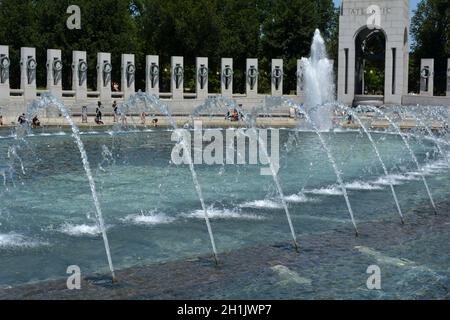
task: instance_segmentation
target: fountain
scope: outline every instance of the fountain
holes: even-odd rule
[[[302,58],[304,82],[304,89],[306,97],[305,105],[307,110],[310,111],[310,116],[312,121],[316,126],[319,131],[328,131],[332,126],[332,107],[326,103],[335,101],[335,87],[333,77],[333,63],[328,59],[325,46],[325,42],[321,35],[320,31],[316,28],[311,47],[311,58]]]
[[[96,189],[96,185],[91,170],[87,154],[85,150],[84,145],[81,139],[79,128],[77,127],[64,104],[50,94],[45,94],[41,95],[41,99],[32,103],[27,111],[27,123],[31,123],[31,120],[36,113],[40,110],[46,110],[48,107],[53,106],[57,108],[61,113],[63,117],[69,124],[72,130],[72,133],[81,155],[82,162],[89,184],[96,211],[96,216],[98,225],[101,232],[106,252],[108,263],[112,277],[112,282],[116,284],[117,280],[111,256],[109,243],[102,211]],[[21,163],[23,172],[23,164]]]
[[[294,249],[298,252],[299,248],[296,234],[283,190],[278,178],[277,170],[275,170],[274,165],[268,155],[268,149],[260,135],[256,131],[256,126],[255,119],[232,100],[224,97],[219,97],[215,98],[208,98],[205,103],[197,107],[192,113],[190,119],[194,124],[194,118],[204,112],[208,110],[220,108],[224,114],[233,110],[236,110],[243,115],[243,119],[247,125],[252,130],[253,136],[258,137],[258,142],[261,150],[269,163],[269,168],[284,210],[285,212],[289,227],[293,239]]]
[[[84,144],[81,140],[80,131],[76,127],[62,104],[58,101],[50,96],[44,95],[40,101],[33,104],[29,111],[29,117],[39,109],[47,108],[51,105],[57,106],[69,124],[73,125],[72,132],[79,148],[81,154],[84,167],[90,184],[92,195],[97,212],[97,219],[104,238],[109,263],[113,272],[108,240],[106,236],[106,228],[104,223],[95,185],[87,159],[86,151],[84,148]],[[257,129],[257,115],[262,112],[284,105],[290,107],[300,107],[292,101],[282,98],[268,98],[263,105],[255,108],[249,113],[244,110],[239,108],[234,101],[221,97],[217,98],[210,98],[191,115],[194,118],[203,114],[211,114],[215,108],[219,108],[224,111],[236,108],[245,115],[245,123],[250,128]],[[312,132],[318,137],[320,145],[327,154],[326,160],[332,164],[333,170],[337,179],[337,183],[345,200],[354,228],[357,233],[358,231],[347,191],[347,183],[345,183],[343,173],[338,166],[339,162],[336,158],[343,157],[338,155],[329,147],[329,142],[323,137],[331,133],[321,131],[310,117],[306,109],[300,109],[305,115],[305,119],[306,124],[313,128]],[[162,102],[153,96],[142,93],[138,93],[120,107],[120,113],[127,115],[138,113],[142,110],[167,117],[170,127],[174,129],[178,128],[175,119],[171,117],[167,109]],[[292,187],[283,175],[281,180],[271,165],[272,177],[281,203],[281,207],[285,212],[295,245],[297,244],[296,234],[294,228],[303,224],[308,225],[307,220],[302,220],[302,224],[298,224],[291,218],[292,212],[299,218],[298,214],[305,210],[305,205],[292,207],[287,201],[289,197],[284,189],[292,190]],[[200,184],[202,177],[198,177],[196,169],[191,160],[189,167],[198,197],[200,202],[214,254],[216,261],[218,261],[217,251],[214,236],[212,232],[210,219],[217,217],[216,209],[207,206],[203,190]],[[331,110],[336,107],[350,115],[355,119],[366,136],[377,157],[377,161],[380,163],[386,177],[390,174],[387,166],[392,164],[392,160],[388,160],[388,163],[383,159],[381,150],[375,141],[370,125],[366,124],[356,111],[348,108],[344,106],[327,104]],[[102,172],[105,163],[112,160],[115,164],[113,170],[118,166],[122,166],[119,162],[115,163],[114,144],[110,150],[106,148],[103,141],[99,151],[101,154],[98,167]],[[402,140],[405,145],[407,141],[411,153],[411,159],[414,152],[414,146],[408,142],[407,134],[401,131],[399,127],[394,126],[394,120],[384,113],[375,112],[379,117],[383,118],[387,117],[392,121],[391,125],[395,130],[396,135],[403,138]],[[401,206],[407,207],[407,204],[399,198],[392,182],[389,182],[390,190],[400,216],[403,222],[403,215]],[[150,219],[162,219],[163,223],[169,223],[178,218],[172,218],[168,219],[163,216],[154,215],[148,216],[142,213],[136,221],[143,221],[143,223],[149,223]],[[129,130],[128,135],[124,127],[117,125],[112,133],[108,134],[113,143],[116,139],[120,139],[120,135],[115,135],[114,132],[118,132],[122,135],[129,136],[131,132],[135,132],[137,130]],[[224,214],[228,214],[235,219],[239,217],[246,217],[253,218],[248,213],[224,212]],[[11,158],[17,159],[18,165],[23,168],[24,164],[19,160],[19,153],[15,150],[11,149],[9,153]],[[316,166],[322,167],[324,163],[318,156],[311,161],[316,162]],[[440,141],[441,149],[440,147],[441,155],[445,157],[445,143]],[[432,140],[434,145],[439,137],[431,136],[427,129],[427,137]],[[265,231],[261,226],[256,226],[260,231],[261,235],[270,236]],[[321,218],[325,220],[328,227],[336,220],[328,219],[325,217]],[[416,157],[418,171],[422,170],[419,161]],[[361,212],[359,216],[367,218],[367,212]],[[103,193],[107,191],[108,183],[100,191]],[[155,130],[154,134],[159,135],[161,134],[159,130]],[[309,111],[314,113],[314,107],[310,107]],[[354,154],[361,154],[356,149]],[[295,134],[302,131],[294,130]],[[336,134],[331,134],[330,140]],[[270,223],[265,220],[264,225]],[[417,121],[420,122],[420,117],[417,117]],[[433,199],[430,191],[430,200]],[[202,169],[202,175],[206,174]],[[104,179],[110,179],[109,175]],[[239,191],[239,185],[235,186]],[[221,233],[224,231],[221,226]],[[135,129],[138,125],[136,122]]]
[[[93,256],[92,238],[101,233],[113,282],[117,281],[111,255],[112,249],[118,270],[136,266],[138,262],[164,273],[183,271],[189,276],[205,279],[215,272],[204,259],[191,257],[205,254],[211,250],[217,266],[220,256],[226,263],[220,271],[220,280],[227,287],[227,280],[241,262],[251,270],[268,264],[259,249],[264,248],[271,265],[268,270],[284,281],[269,281],[288,285],[291,280],[299,286],[311,286],[322,279],[304,275],[306,264],[311,250],[315,250],[314,266],[320,269],[317,258],[325,256],[327,267],[342,258],[341,264],[350,264],[356,253],[400,266],[401,260],[381,252],[385,243],[398,245],[398,238],[421,227],[427,216],[408,215],[428,200],[437,214],[439,202],[446,197],[449,174],[447,117],[445,109],[391,107],[383,111],[371,106],[350,108],[334,101],[333,64],[327,57],[324,40],[316,29],[311,47],[311,58],[303,58],[305,101],[304,105],[283,96],[269,97],[250,111],[232,99],[223,96],[206,98],[187,118],[172,116],[168,106],[153,94],[138,92],[118,106],[120,122],[107,131],[97,128],[79,129],[64,104],[50,94],[44,94],[28,108],[27,118],[54,105],[68,123],[79,152],[94,204],[98,233],[92,226],[76,225],[76,214],[85,209],[72,208],[58,196],[61,189],[78,186],[79,157],[65,150],[69,134],[62,129],[50,131],[17,127],[15,136],[1,136],[0,149],[8,160],[0,168],[4,178],[5,194],[12,199],[4,211],[16,213],[5,218],[0,209],[0,254],[3,247],[12,248],[9,256],[1,256],[11,265],[17,265],[24,277],[10,273],[0,274],[0,286],[26,282],[30,279],[47,279],[54,275],[44,268],[34,274],[24,272],[24,265],[42,253],[50,260],[59,255],[64,262],[72,258],[65,253],[74,243],[81,263],[89,264]],[[250,165],[235,166],[228,172],[221,166],[194,164],[186,141],[177,129],[183,124],[186,129],[195,129],[194,119],[204,116],[213,121],[218,109],[223,114],[235,109],[243,115],[243,121],[228,126],[246,127],[249,136],[258,137],[261,155],[268,160],[270,179],[257,175]],[[302,144],[281,156],[285,166],[280,170],[272,161],[264,141],[255,131],[260,128],[261,113],[270,114],[280,108],[295,108],[304,116],[291,128],[280,130],[280,145],[287,145],[292,137],[300,137]],[[40,167],[28,167],[21,157],[30,150],[8,145],[7,140],[29,137],[42,145],[31,158],[41,157],[45,173],[40,172]],[[174,135],[185,157],[186,170],[176,168],[169,160]],[[178,60],[173,63],[174,75],[173,86],[182,97],[184,64]],[[248,67],[247,84],[252,94],[257,94],[258,64],[252,63]],[[161,128],[150,127],[133,117],[143,113],[162,118]],[[200,89],[207,95],[208,64],[199,64]],[[152,89],[158,86],[159,66],[153,62],[148,70]],[[45,150],[59,158],[69,169],[57,172]],[[233,64],[226,63],[224,68],[225,87],[232,86]],[[297,251],[301,233],[302,255],[289,255],[291,246],[281,242],[291,238]],[[271,73],[277,89],[282,89],[282,67]],[[405,132],[402,125],[412,119],[421,130]],[[41,204],[38,199],[44,194],[55,199],[54,204]],[[364,234],[361,238],[342,237],[343,230]],[[49,210],[52,206],[69,212],[57,217]],[[392,223],[391,211],[398,211],[402,224]],[[133,85],[135,68],[130,64],[128,84]],[[445,214],[433,218],[441,222],[438,229],[445,229]],[[440,282],[439,273],[423,266],[422,271],[432,273]],[[109,83],[110,66],[106,65],[104,80]],[[148,272],[147,276],[162,281],[159,273]],[[126,281],[136,276],[136,272],[124,273]],[[197,221],[200,217],[205,222],[207,234]],[[432,120],[443,124],[436,133]],[[6,188],[8,179],[12,180],[14,192]],[[110,249],[107,232],[115,237]],[[21,183],[14,183],[15,174],[23,177]],[[344,121],[355,120],[347,131]],[[410,268],[416,265],[409,262],[401,267]],[[62,268],[56,259],[54,271]],[[91,267],[98,268],[101,264],[96,260]],[[108,226],[104,222],[103,211],[108,217]],[[442,160],[446,162],[446,170],[442,173]],[[91,165],[99,169],[92,175]],[[346,201],[334,201],[337,195]],[[28,207],[22,213],[20,203]],[[123,153],[131,156],[123,160]],[[426,172],[427,166],[435,166]],[[323,239],[327,245],[323,251]]]
[[[424,185],[429,198],[431,204],[434,210],[435,214],[437,214],[437,209],[432,195],[425,176],[416,156],[415,155],[405,135],[401,130],[399,126],[386,114],[377,108],[368,106],[368,108],[386,119],[389,123],[396,131],[403,141],[408,151],[418,170]]]
[[[363,130],[367,136],[381,165],[386,176],[390,175],[389,174],[387,168],[382,158],[378,148],[371,134],[366,126],[357,114],[352,110],[346,106],[340,105],[339,107],[352,116],[356,120]],[[399,215],[400,215],[401,223],[404,224],[404,219],[403,215],[398,199],[396,192],[393,185],[391,181],[389,181],[389,186],[391,190]]]
[[[190,151],[186,144],[185,139],[178,133],[177,129],[178,127],[166,105],[155,96],[139,92],[131,98],[129,102],[120,105],[118,111],[121,118],[126,117],[126,114],[136,111],[139,102],[144,102],[144,112],[159,112],[168,118],[171,126],[177,134],[179,139],[177,143],[182,145],[184,151],[185,159],[187,160],[192,177],[193,182],[201,204],[204,213],[204,217],[210,239],[216,265],[219,265],[219,260],[214,237],[209,219],[208,210],[205,203],[201,186],[200,186],[191,156],[187,156],[187,151]]]

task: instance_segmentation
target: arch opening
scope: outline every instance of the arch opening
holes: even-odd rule
[[[385,80],[385,69],[386,47],[386,37],[384,32],[380,29],[371,29],[365,28],[357,33],[355,40],[355,95],[375,95],[384,96]]]

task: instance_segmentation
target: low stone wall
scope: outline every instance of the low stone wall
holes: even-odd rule
[[[402,98],[402,104],[405,105],[412,105],[433,106],[449,106],[450,108],[450,96],[431,96],[411,95],[404,95]]]
[[[205,103],[205,99],[167,100],[161,99],[162,103],[166,104],[172,115],[190,115],[198,107]],[[14,98],[9,102],[0,104],[0,114],[4,117],[18,117],[20,114],[25,113],[28,107],[21,98]],[[99,100],[95,99],[88,99],[82,102],[63,98],[62,101],[74,116],[81,115],[82,106],[88,106],[88,115],[95,115],[95,111]],[[242,105],[242,108],[249,113],[254,107],[263,106],[265,102],[265,98],[270,96],[259,95],[254,98],[250,98],[238,96],[232,98],[236,105]],[[112,104],[114,100],[119,104],[123,102],[123,99],[113,99],[103,103],[103,109],[102,111],[104,115],[112,114],[113,112]],[[290,116],[290,110],[286,107],[281,107],[270,112],[273,115],[277,115]],[[216,108],[215,110],[208,110],[208,114],[211,113],[219,115],[225,114],[224,106]],[[300,104],[304,100],[300,97],[294,96],[284,96],[284,98],[289,99]],[[44,114],[40,116],[48,117],[55,116],[50,114]]]

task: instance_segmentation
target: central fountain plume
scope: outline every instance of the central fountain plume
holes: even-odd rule
[[[311,47],[311,54],[310,58],[302,58],[302,62],[304,70],[304,85],[306,98],[305,103],[306,108],[309,113],[312,120],[320,131],[327,131],[331,129],[332,125],[332,107],[326,104],[335,101],[335,85],[333,79],[333,65],[332,61],[328,59],[324,40],[321,35],[320,31],[316,28]]]

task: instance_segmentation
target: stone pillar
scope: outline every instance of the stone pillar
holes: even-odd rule
[[[75,97],[76,101],[85,101],[87,98],[87,70],[88,72],[87,56],[85,51],[73,51],[72,68],[72,88],[75,92]]]
[[[159,96],[160,87],[159,83],[160,77],[160,73],[159,56],[155,55],[148,55],[146,58],[146,93],[156,95],[158,98]]]
[[[272,96],[282,96],[283,94],[283,79],[284,75],[283,68],[283,60],[281,59],[272,59],[272,68],[271,77],[272,81],[271,88]]]
[[[234,75],[233,66],[233,59],[229,58],[222,58],[221,63],[221,92],[222,96],[229,98],[232,98],[233,94],[233,73]]]
[[[171,91],[173,100],[184,100],[184,58],[175,56],[171,58]]]
[[[388,38],[386,46],[385,80],[384,99],[386,104],[401,104],[403,95],[407,94],[407,83],[403,83],[407,80],[407,75],[404,74],[408,72],[408,65],[404,65],[407,61],[404,56],[405,52],[407,52],[408,48],[406,48],[403,42],[403,35],[396,35],[392,34],[390,38]]]
[[[46,66],[47,70],[47,88],[53,96],[59,99],[63,98],[62,97],[62,75],[63,65],[61,57],[61,50],[47,49],[47,62]]]
[[[10,98],[10,89],[9,72],[10,68],[9,47],[7,46],[0,46],[0,103],[3,102],[8,102]]]
[[[247,59],[246,74],[246,90],[247,98],[256,98],[258,94],[258,77],[259,73],[258,66],[258,59]]]
[[[112,98],[111,94],[112,92],[111,85],[111,75],[112,70],[111,57],[111,53],[98,53],[97,58],[97,90],[100,94],[100,101],[105,104],[110,103]]]
[[[208,58],[201,57],[197,57],[196,60],[196,91],[197,99],[201,99],[203,100],[208,98],[208,78],[209,74],[208,63]]]
[[[21,50],[21,88],[24,92],[23,96],[26,102],[36,99],[36,70],[37,66],[36,57],[36,52],[35,48],[31,48],[23,47]]]
[[[446,75],[447,79],[447,86],[446,95],[449,96],[450,96],[450,58],[448,58],[447,63],[447,71]]]
[[[300,59],[298,60],[297,61],[297,69],[296,73],[297,81],[297,96],[304,96],[304,64],[302,60]]]
[[[340,39],[340,44],[338,56],[338,97],[338,101],[348,105],[352,105],[354,99],[355,83],[355,42],[351,39],[346,38],[344,39]]]
[[[131,95],[135,94],[135,74],[136,70],[135,61],[135,54],[122,54],[121,63],[121,85],[122,91],[124,95],[124,99],[128,99]]]
[[[433,83],[434,77],[434,59],[421,59],[420,78],[420,95],[433,96],[434,82]]]

